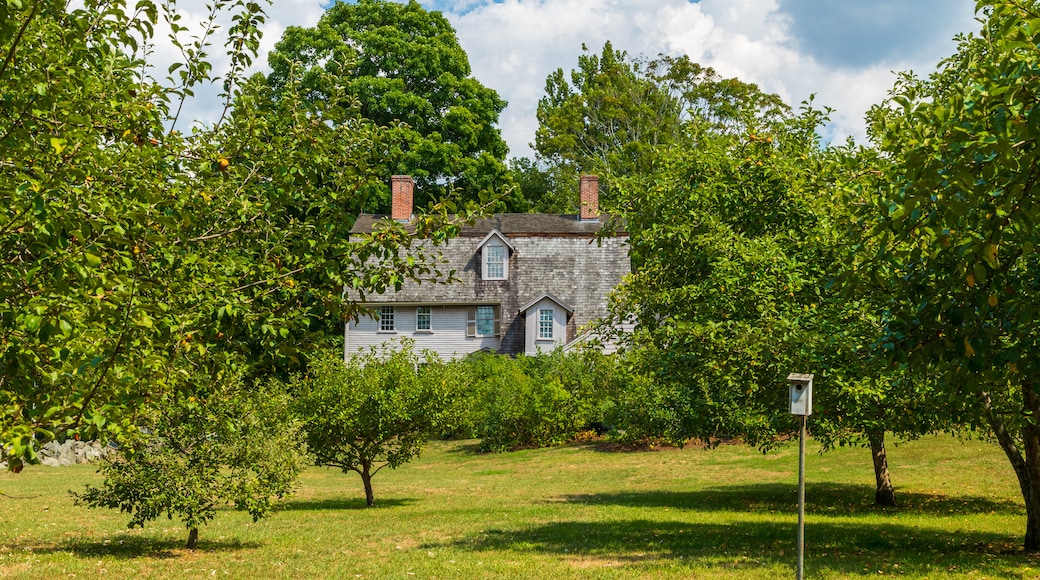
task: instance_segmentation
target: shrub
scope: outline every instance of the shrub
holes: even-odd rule
[[[352,356],[346,363],[335,353],[323,353],[313,359],[307,376],[294,378],[291,388],[297,396],[295,407],[307,433],[307,441],[317,465],[339,467],[343,472],[354,471],[360,475],[364,487],[367,505],[374,505],[372,478],[385,467],[396,468],[419,456],[428,437],[439,431],[451,415],[453,389],[433,379],[432,371],[425,381],[419,371],[422,361],[412,348],[412,342],[405,340],[399,343],[381,346]]]
[[[521,356],[514,359],[502,355],[482,354],[472,356],[459,363],[464,367],[471,389],[463,404],[459,429],[482,439],[481,449],[491,451],[501,451],[519,448],[558,445],[575,438],[582,432],[602,425],[605,412],[614,405],[608,395],[612,387],[613,363],[611,358],[594,352],[568,353],[558,351],[533,357]]]
[[[272,499],[290,493],[307,459],[299,425],[289,412],[288,396],[274,385],[250,389],[237,380],[228,384],[194,389],[191,395],[170,395],[158,405],[151,419],[142,425],[141,435],[130,441],[123,441],[115,458],[103,460],[98,469],[106,477],[100,487],[88,486],[82,494],[72,494],[78,504],[116,509],[130,514],[129,527],[142,526],[164,514],[181,519],[189,532],[187,548],[196,548],[199,527],[215,517],[218,507],[227,504],[248,512],[255,521],[268,513]]]

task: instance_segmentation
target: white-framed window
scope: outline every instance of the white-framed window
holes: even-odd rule
[[[500,333],[500,323],[498,315],[498,307],[489,305],[472,307],[468,308],[467,325],[467,336],[476,337],[483,337],[498,336]]]
[[[391,332],[395,331],[395,310],[394,306],[381,306],[379,312],[379,328],[380,332]]]
[[[551,309],[540,309],[538,312],[538,339],[551,340],[554,338],[554,311]]]
[[[499,243],[490,243],[483,248],[484,260],[484,279],[493,280],[503,280],[507,278],[506,274],[507,250],[505,246]]]
[[[432,308],[429,306],[418,306],[416,309],[416,332],[427,332],[432,331]]]

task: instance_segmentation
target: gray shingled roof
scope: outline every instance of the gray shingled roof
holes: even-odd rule
[[[572,314],[575,310],[575,308],[566,302],[560,299],[551,293],[546,292],[541,294],[532,300],[518,308],[519,313],[525,312],[543,299],[547,298],[564,308],[568,313],[568,315]]]
[[[478,220],[471,226],[462,227],[460,237],[483,237],[495,229],[507,236],[514,235],[578,235],[593,236],[601,230],[608,218],[602,217],[597,221],[580,221],[577,215],[536,214],[532,213],[508,213],[506,214],[497,214],[492,217]],[[382,214],[362,214],[357,219],[350,233],[370,233],[374,225],[389,216]],[[616,234],[626,234],[623,230]]]

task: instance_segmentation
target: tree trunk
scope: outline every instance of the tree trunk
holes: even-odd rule
[[[197,548],[198,534],[198,527],[193,527],[189,529],[189,534],[186,546],[186,548],[190,550],[194,550]]]
[[[1030,423],[1028,418],[1021,431],[1022,437],[1022,450],[1020,451],[1014,439],[1007,430],[1001,417],[992,407],[991,399],[988,393],[983,392],[979,395],[983,403],[986,417],[1000,445],[1011,463],[1019,482],[1026,509],[1027,518],[1024,548],[1026,552],[1040,551],[1040,425]],[[1023,409],[1028,417],[1040,417],[1040,400],[1031,383],[1024,383],[1022,387],[1022,399]]]
[[[374,498],[371,480],[372,480],[372,476],[370,466],[366,464],[362,466],[361,476],[366,494],[366,503],[371,508],[374,504]]]
[[[1026,551],[1040,551],[1040,426],[1036,422],[1040,414],[1040,398],[1034,389],[1032,383],[1025,383],[1022,388],[1024,407],[1026,411],[1026,420],[1022,429],[1026,479],[1028,480],[1028,491],[1023,489],[1027,515],[1027,526],[1024,547]]]
[[[884,430],[868,431],[867,435],[871,451],[876,482],[875,504],[879,506],[896,506],[894,491],[887,462],[887,455],[884,440]]]

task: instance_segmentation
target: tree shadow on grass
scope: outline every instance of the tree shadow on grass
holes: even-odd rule
[[[87,558],[110,557],[120,559],[150,558],[165,559],[180,557],[186,554],[210,554],[257,548],[262,545],[255,542],[244,542],[233,539],[206,539],[205,529],[201,529],[197,548],[193,551],[186,550],[187,530],[181,535],[160,537],[124,534],[102,540],[88,539],[68,539],[57,544],[31,547],[31,551],[36,554],[71,553],[78,557]],[[21,549],[18,545],[5,544],[16,552]]]
[[[363,498],[335,498],[304,500],[297,499],[281,502],[277,509],[287,511],[326,511],[349,510],[361,510],[391,508],[406,506],[415,503],[415,498],[399,498],[381,499],[377,497],[373,506],[369,507]]]
[[[851,516],[869,513],[913,513],[940,516],[999,513],[1004,514],[1024,514],[1024,508],[1015,502],[974,496],[951,496],[931,494],[896,492],[898,507],[881,507],[874,505],[874,487],[829,483],[806,483],[806,513],[834,516]],[[700,511],[769,512],[797,512],[797,486],[771,483],[720,487],[688,492],[654,491],[648,492],[601,494],[582,494],[563,496],[558,501],[596,505],[617,505],[637,507],[664,507]]]
[[[500,551],[549,554],[585,562],[600,560],[625,564],[637,564],[655,560],[692,560],[703,566],[756,569],[765,566],[795,566],[795,527],[788,522],[738,521],[730,523],[703,523],[634,519],[605,522],[556,522],[520,529],[491,529],[442,545],[427,544],[423,549],[446,547],[476,551]],[[1035,566],[1039,559],[1016,550],[1017,537],[990,533],[963,534],[904,525],[819,522],[806,524],[806,567],[817,572],[828,571],[842,578],[860,574],[870,567],[876,576],[879,565],[897,564],[898,572],[926,576],[956,570],[977,570],[985,575],[1004,577],[1023,564]]]
[[[450,455],[470,455],[474,456],[487,454],[487,452],[481,451],[480,444],[480,440],[447,440],[456,443],[445,450],[446,453]]]

